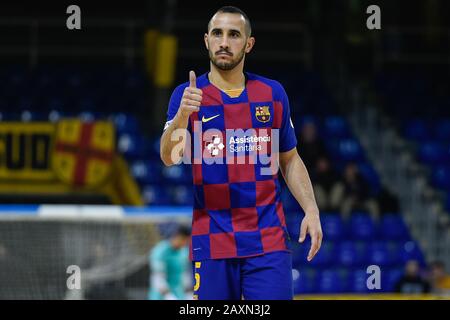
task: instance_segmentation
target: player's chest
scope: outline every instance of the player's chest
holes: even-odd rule
[[[197,126],[201,126],[203,131],[210,129],[216,129],[222,131],[229,129],[239,129],[262,128],[273,128],[277,122],[276,120],[281,117],[273,101],[267,101],[265,102],[242,102],[230,104],[202,106],[196,116]]]

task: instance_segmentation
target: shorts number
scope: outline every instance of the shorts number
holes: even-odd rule
[[[198,290],[200,286],[200,274],[197,272],[194,273],[195,280],[194,291],[198,291]],[[201,267],[201,262],[195,262],[195,271]]]

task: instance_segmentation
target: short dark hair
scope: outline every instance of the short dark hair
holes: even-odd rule
[[[243,16],[245,21],[245,30],[248,36],[252,35],[251,34],[252,29],[251,28],[251,24],[249,19],[245,12],[238,8],[234,6],[223,6],[215,12],[213,16],[218,13],[228,13],[239,14]],[[208,23],[208,33],[209,31],[211,21],[212,17]]]
[[[178,227],[173,235],[174,236],[180,236],[189,237],[191,235],[191,231],[189,227],[183,225]]]

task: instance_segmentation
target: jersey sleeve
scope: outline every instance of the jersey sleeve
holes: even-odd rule
[[[285,152],[290,150],[296,147],[297,143],[297,138],[296,138],[294,126],[292,121],[290,111],[290,107],[288,97],[284,89],[280,84],[279,92],[282,105],[282,124],[281,122],[279,149],[280,152]]]
[[[180,104],[183,94],[184,90],[187,85],[186,84],[182,84],[182,85],[177,86],[172,93],[172,94],[170,98],[168,108],[166,122],[164,128],[164,130],[168,127],[175,116],[179,108]]]

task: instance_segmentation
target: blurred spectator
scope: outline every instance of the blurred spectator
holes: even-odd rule
[[[348,218],[352,211],[366,211],[370,213],[373,219],[379,219],[379,206],[376,200],[370,197],[370,187],[368,183],[360,173],[358,167],[355,163],[348,163],[344,169],[343,182],[340,189],[339,204],[341,202],[340,211],[344,219]]]
[[[432,292],[435,294],[444,295],[450,295],[450,275],[447,274],[445,270],[445,266],[443,262],[439,261],[436,261],[431,264],[430,273],[430,280],[432,288]]]
[[[387,188],[383,187],[382,187],[378,195],[377,196],[377,201],[379,204],[380,212],[381,214],[388,213],[399,213],[400,211],[398,200]]]
[[[339,177],[336,172],[332,168],[330,162],[326,156],[320,156],[317,161],[314,170],[312,170],[312,177],[313,187],[315,194],[316,199],[319,209],[325,211],[331,211],[338,210],[339,202]]]
[[[316,164],[317,160],[322,156],[327,155],[325,146],[322,141],[323,140],[318,139],[316,125],[312,122],[307,122],[302,128],[299,140],[299,146],[300,154],[304,163],[307,168],[313,168]]]
[[[405,270],[405,274],[398,281],[395,286],[395,292],[406,294],[424,294],[430,292],[430,285],[420,274],[420,270],[418,262],[415,260],[410,260],[406,263]]]
[[[190,230],[185,227],[179,227],[177,231],[167,240],[160,241],[149,253],[150,279],[150,288],[148,298],[151,300],[185,300],[189,297],[185,292],[191,288],[189,261],[189,253],[188,246],[190,238]]]

